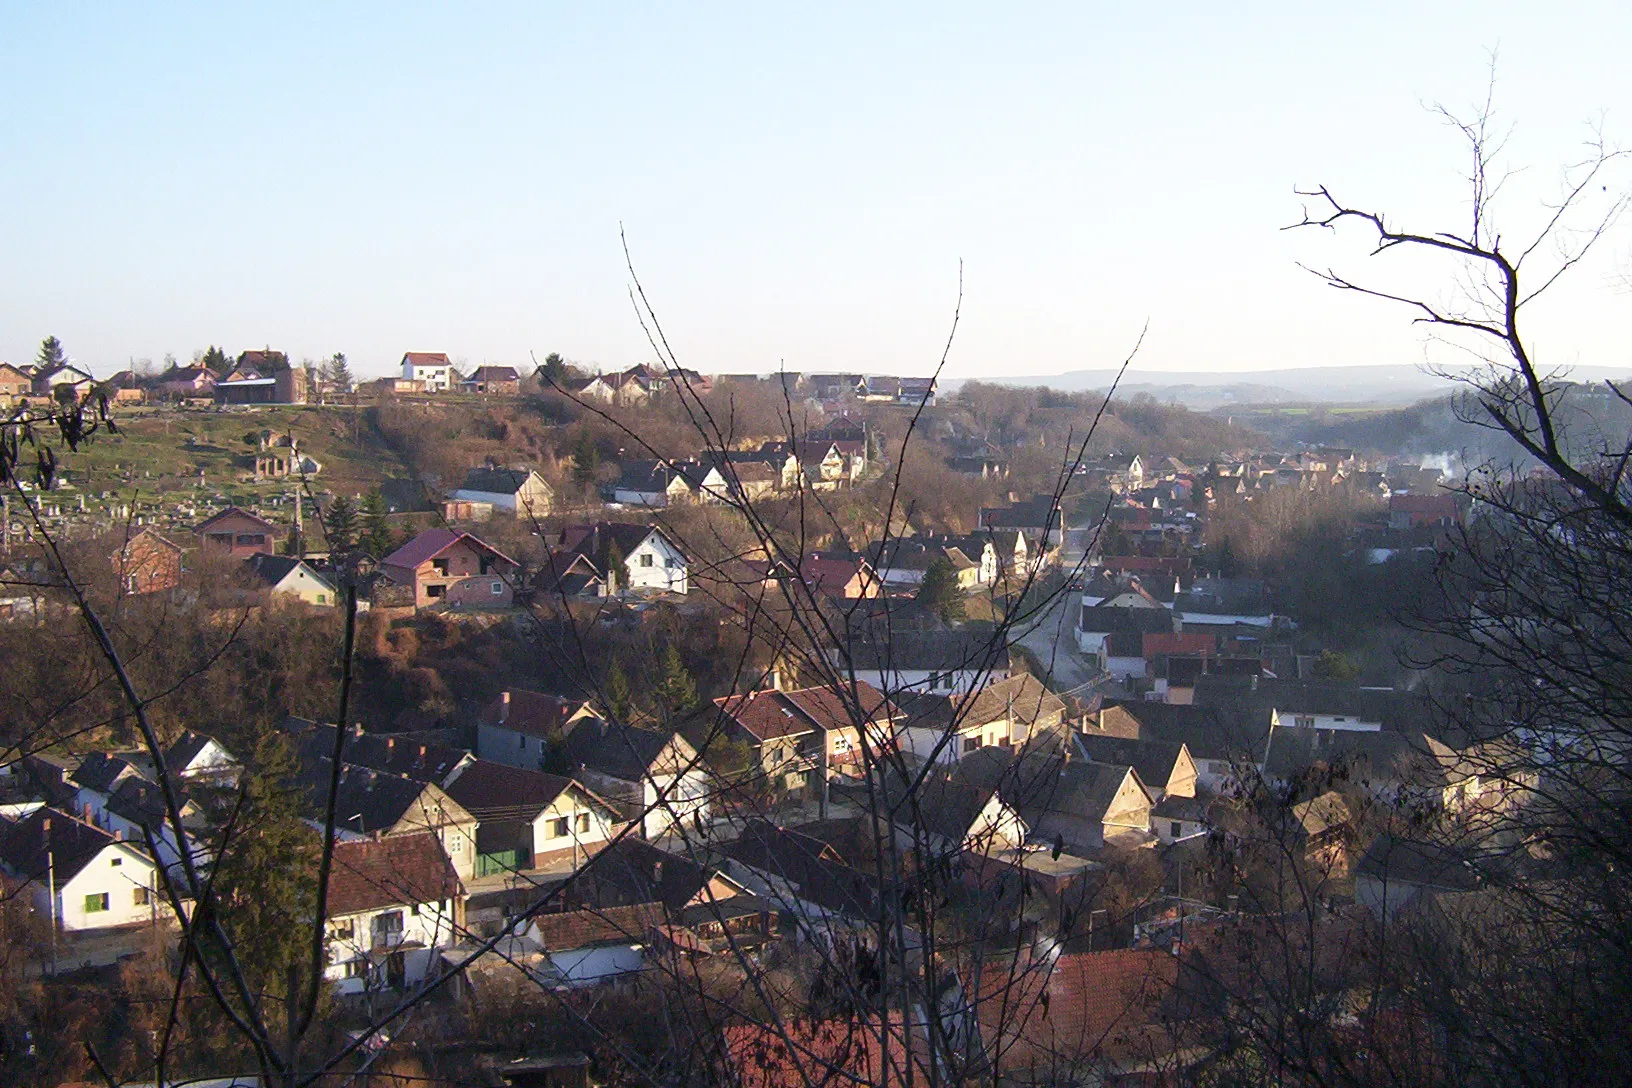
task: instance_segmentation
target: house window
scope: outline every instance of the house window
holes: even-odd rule
[[[421,912],[421,908],[419,904],[413,904],[410,908],[410,912],[412,916],[419,916]]]
[[[403,930],[403,912],[399,910],[378,914],[373,920],[372,927],[377,941],[390,941],[399,937]]]
[[[117,857],[110,859],[110,867],[118,867],[122,866],[122,859]]]
[[[963,750],[966,753],[978,750],[982,745],[982,738],[977,735],[964,737]]]
[[[580,834],[587,833],[590,829],[590,817],[588,813],[579,813],[576,818],[577,824],[577,830]]]
[[[142,886],[138,886],[133,889],[133,905],[140,907],[149,905],[151,898],[151,894],[149,888]]]
[[[355,935],[354,923],[350,921],[336,923],[334,927],[333,936],[335,940],[349,941],[354,939]]]
[[[678,558],[670,557],[665,560],[665,567],[669,569],[679,569],[682,565],[681,561]]]
[[[461,836],[455,835],[448,845],[449,854],[462,854],[463,850],[463,840]]]
[[[549,837],[556,838],[567,837],[569,833],[568,819],[564,817],[551,819],[549,826]]]
[[[773,767],[777,766],[783,761],[784,753],[782,749],[778,748],[772,750],[769,756],[769,764]]]
[[[1175,839],[1182,836],[1182,824],[1176,821],[1172,821],[1170,827],[1170,836]]]
[[[639,558],[639,566],[646,568],[650,568],[654,566],[654,557],[649,553],[644,553]]]
[[[347,962],[344,966],[344,977],[348,979],[365,978],[368,971],[368,961],[362,957]]]
[[[493,581],[490,586],[491,592],[494,595],[502,595],[504,588],[504,583],[501,581]]]
[[[327,595],[323,593],[318,593],[316,596],[316,603],[321,605],[327,604]]]
[[[484,575],[490,573],[492,566],[492,558],[484,556],[479,559],[479,568],[478,573]]]
[[[446,586],[438,584],[426,585],[426,594],[428,598],[437,599],[442,598],[445,594],[446,590]]]
[[[229,533],[208,533],[207,538],[211,544],[227,546],[230,547],[233,543],[233,534]]]
[[[432,560],[432,564],[433,568],[438,575],[445,577],[449,574],[449,559],[445,557]]]
[[[263,534],[238,534],[236,538],[236,544],[239,546],[264,546],[266,538]]]
[[[1315,718],[1311,715],[1298,715],[1295,719],[1296,726],[1302,728],[1313,728],[1315,724]]]
[[[85,895],[85,912],[88,914],[109,911],[109,894],[104,892]]]

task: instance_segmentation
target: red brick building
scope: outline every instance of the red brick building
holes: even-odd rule
[[[519,564],[471,534],[442,528],[424,531],[381,561],[381,570],[399,585],[414,586],[414,607],[449,606],[456,608],[504,609],[512,606]]]
[[[134,594],[165,592],[180,585],[182,567],[180,546],[150,529],[144,529],[131,536],[111,557],[123,593]]]
[[[201,549],[207,553],[242,558],[257,554],[275,555],[275,545],[279,530],[275,525],[249,512],[236,507],[230,507],[194,528]]]

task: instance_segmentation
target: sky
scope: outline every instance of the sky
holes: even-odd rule
[[[944,373],[958,378],[1048,374],[1117,364],[1149,321],[1137,371],[1237,371],[1340,364],[1421,363],[1428,348],[1404,312],[1320,286],[1298,261],[1443,293],[1451,270],[1368,256],[1362,234],[1280,230],[1301,216],[1295,189],[1323,183],[1412,227],[1454,230],[1466,220],[1465,154],[1427,103],[1463,109],[1484,98],[1491,50],[1498,52],[1496,100],[1515,174],[1500,208],[1515,236],[1530,228],[1594,118],[1632,145],[1632,3],[1104,4],[430,4],[0,4],[0,359],[26,362],[49,333],[98,375],[142,359],[272,346],[299,360],[343,351],[362,375],[391,371],[404,351],[444,351],[462,363],[529,365],[553,350],[589,366],[623,367],[654,357],[631,304],[624,246],[680,363],[708,372],[849,370],[923,374],[940,360],[962,283],[961,317]],[[1629,225],[1535,312],[1532,334],[1548,362],[1632,365]]]

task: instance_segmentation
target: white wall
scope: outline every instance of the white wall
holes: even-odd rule
[[[868,683],[879,689],[892,694],[907,693],[965,694],[984,686],[983,682],[993,682],[1006,678],[1007,669],[995,666],[990,671],[973,668],[952,671],[920,669],[856,669],[855,674],[858,681]],[[940,678],[940,685],[931,687],[929,681],[932,675]]]
[[[336,992],[347,994],[363,993],[368,988],[383,989],[387,982],[384,954],[404,944],[419,943],[421,949],[404,949],[404,981],[411,986],[424,978],[429,965],[436,957],[435,950],[455,944],[453,901],[418,904],[419,914],[414,914],[412,905],[406,904],[329,918],[327,947],[330,961],[325,970],[325,978],[335,983]],[[367,956],[373,947],[373,922],[376,917],[394,912],[401,911],[402,925],[399,939],[375,949],[370,974],[347,978],[347,963]],[[348,923],[352,928],[350,938],[339,935]]]
[[[568,985],[590,985],[615,976],[641,970],[644,963],[643,944],[631,943],[549,952],[550,963],[562,974]]]
[[[659,534],[653,533],[626,557],[626,572],[627,588],[670,592],[684,595],[689,590],[686,559]],[[650,559],[651,566],[643,565],[643,559]]]
[[[58,916],[64,931],[88,930],[150,922],[154,918],[156,891],[154,868],[147,858],[130,846],[120,843],[106,845],[80,872],[57,888]],[[47,880],[43,878],[34,885],[36,909],[49,914]],[[91,912],[86,910],[86,896],[106,893],[108,910]],[[148,889],[149,903],[138,903],[136,892],[140,888]]]

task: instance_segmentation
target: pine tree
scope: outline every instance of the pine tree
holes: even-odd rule
[[[61,342],[55,335],[44,338],[35,358],[36,365],[43,370],[52,370],[63,365],[68,361]]]
[[[338,351],[321,365],[321,377],[338,393],[348,393],[352,391],[353,380],[346,355]]]
[[[633,706],[632,692],[630,683],[620,658],[614,656],[608,669],[604,690],[608,710],[616,721],[627,721]]]
[[[225,376],[232,368],[233,364],[231,359],[220,346],[210,345],[199,358],[198,364],[208,368],[219,377]]]
[[[324,520],[331,549],[337,552],[351,549],[356,540],[358,530],[356,511],[351,501],[342,494],[334,499]]]
[[[672,643],[665,649],[662,659],[662,676],[656,689],[656,694],[663,709],[671,715],[680,715],[696,706],[698,702],[698,694],[695,681],[685,666],[676,646]]]
[[[916,598],[917,602],[936,614],[943,622],[950,623],[964,619],[964,604],[955,569],[947,558],[939,556],[928,567]]]
[[[580,436],[573,449],[573,478],[579,487],[589,487],[594,482],[600,462],[599,448],[587,432]]]
[[[364,496],[360,504],[361,545],[364,551],[377,559],[383,557],[391,551],[394,535],[390,527],[388,506],[380,489],[376,487]]]
[[[547,386],[552,385],[559,386],[564,382],[567,376],[567,368],[563,356],[557,352],[550,352],[539,369],[540,375]]]

